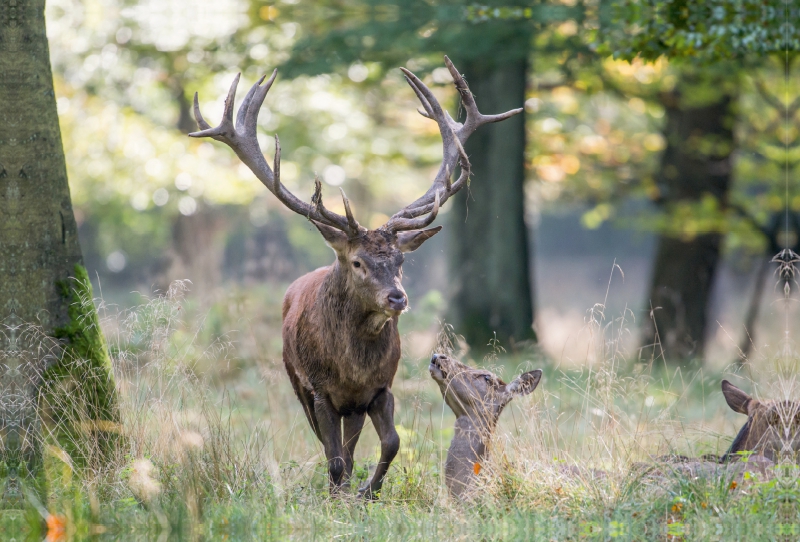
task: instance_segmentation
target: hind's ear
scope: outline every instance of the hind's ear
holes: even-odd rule
[[[752,399],[749,395],[728,381],[723,379],[721,385],[723,394],[729,407],[736,412],[747,415],[748,413],[748,407]]]
[[[526,395],[532,392],[538,385],[541,379],[542,371],[538,369],[522,374],[507,385],[506,390],[509,393],[513,396],[520,395]]]

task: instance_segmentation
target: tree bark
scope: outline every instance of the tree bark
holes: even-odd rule
[[[113,398],[113,383],[104,342],[97,326],[97,316],[91,301],[91,288],[84,270],[70,195],[53,85],[44,15],[45,0],[4,0],[0,6],[0,122],[3,128],[0,138],[0,351],[4,359],[0,365],[3,400],[11,396],[19,398],[25,409],[3,403],[1,426],[4,443],[2,459],[13,469],[25,452],[19,449],[26,442],[38,442],[40,436],[27,434],[37,399],[30,394],[38,388],[46,362],[36,349],[48,342],[44,350],[62,366],[79,357],[90,363],[71,364],[104,374],[104,380],[88,379],[83,386],[92,387],[90,395],[108,402]],[[96,410],[87,414],[93,420],[113,418],[109,404],[95,404]],[[77,294],[89,297],[90,310],[75,304]],[[41,338],[38,346],[31,342],[34,335]],[[88,319],[76,321],[78,315]],[[73,375],[81,383],[81,375]]]
[[[667,362],[678,362],[693,358],[702,359],[708,327],[708,307],[718,264],[723,236],[722,232],[703,232],[691,235],[665,231],[659,238],[646,310],[649,317],[644,320],[642,343],[644,355],[661,355],[662,349]],[[713,196],[723,210],[727,204],[731,180],[731,154],[734,148],[733,124],[735,96],[721,89],[713,102],[693,106],[677,89],[661,97],[666,111],[665,135],[667,142],[657,179],[660,197],[657,203],[668,213],[676,203],[697,202],[708,195]],[[720,89],[725,88],[720,79]]]
[[[469,187],[454,198],[450,222],[452,246],[449,274],[452,278],[453,289],[448,318],[473,349],[486,350],[489,342],[495,338],[506,348],[517,342],[537,339],[532,327],[533,317],[532,281],[528,234],[524,218],[525,141],[525,115],[518,115],[501,123],[484,126],[471,136],[465,148],[472,164],[472,178]],[[527,59],[522,58],[500,61],[470,61],[456,64],[463,69],[469,85],[482,111],[488,114],[520,107],[525,101]]]

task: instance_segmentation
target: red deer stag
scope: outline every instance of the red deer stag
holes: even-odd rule
[[[262,87],[263,77],[248,91],[233,122],[234,99],[239,77],[235,78],[226,99],[223,118],[219,126],[213,128],[202,118],[195,93],[194,112],[201,131],[189,134],[193,137],[210,137],[229,145],[254,174],[286,207],[310,220],[335,252],[335,262],[298,278],[287,290],[283,305],[283,359],[288,376],[318,439],[322,442],[328,462],[331,492],[335,493],[351,478],[353,455],[367,413],[371,418],[381,442],[380,459],[370,483],[358,492],[364,498],[376,498],[388,468],[399,448],[399,438],[394,426],[394,402],[391,387],[401,353],[397,323],[399,315],[408,308],[407,296],[401,284],[403,253],[417,249],[422,243],[440,231],[441,226],[423,230],[433,222],[441,206],[467,183],[471,167],[462,145],[479,126],[507,119],[521,112],[521,108],[497,115],[481,115],[467,84],[448,58],[444,57],[467,115],[463,124],[452,119],[425,84],[410,71],[400,68],[423,106],[422,115],[437,122],[443,142],[443,160],[431,187],[418,199],[393,215],[386,224],[374,230],[367,230],[355,220],[343,191],[344,217],[324,207],[319,179],[309,205],[290,193],[280,182],[280,144],[276,134],[274,166],[271,170],[257,143],[256,131],[258,111],[276,77],[277,69]],[[460,163],[461,175],[452,183],[452,174]]]

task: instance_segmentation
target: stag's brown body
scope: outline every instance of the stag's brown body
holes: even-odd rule
[[[283,304],[283,358],[287,373],[313,430],[323,444],[328,462],[331,490],[335,492],[350,479],[353,467],[353,453],[367,414],[371,419],[381,442],[381,456],[370,483],[360,491],[363,496],[373,498],[380,489],[388,468],[399,448],[399,438],[394,426],[394,400],[390,389],[401,353],[397,318],[407,307],[407,298],[401,284],[403,256],[440,231],[441,227],[427,228],[435,219],[441,205],[468,183],[471,166],[462,145],[481,125],[501,121],[523,111],[519,109],[496,115],[481,115],[463,78],[445,56],[445,61],[467,114],[463,123],[457,122],[446,113],[426,85],[411,72],[401,68],[425,110],[420,113],[437,122],[443,142],[443,160],[432,186],[419,198],[393,215],[386,224],[374,230],[365,229],[355,219],[343,191],[344,217],[324,207],[319,179],[310,204],[302,201],[287,190],[280,182],[280,144],[276,135],[275,161],[271,169],[261,152],[256,135],[258,111],[276,76],[276,71],[264,85],[264,77],[251,87],[240,107],[234,125],[233,108],[238,75],[230,88],[221,125],[212,128],[201,116],[196,94],[194,108],[200,131],[189,135],[196,137],[209,137],[228,144],[255,175],[286,207],[310,220],[337,255],[333,264],[301,277],[288,288]],[[451,176],[458,164],[462,170],[455,183]]]
[[[333,489],[348,481],[352,473],[354,451],[366,414],[370,414],[381,441],[381,458],[371,483],[361,491],[372,497],[379,489],[383,478],[400,445],[393,423],[393,400],[390,389],[399,361],[401,350],[397,323],[398,315],[391,312],[377,311],[354,293],[346,263],[338,259],[330,266],[321,268],[298,279],[287,289],[283,305],[283,359],[288,376],[312,428],[325,447]]]
[[[344,415],[351,413],[365,413],[370,403],[381,390],[391,386],[399,361],[401,348],[396,316],[390,317],[377,333],[365,331],[372,326],[374,331],[376,315],[347,292],[346,279],[337,261],[332,265],[318,269],[296,280],[287,290],[283,304],[283,359],[294,388],[307,410],[313,412],[313,391],[327,395],[338,412]]]

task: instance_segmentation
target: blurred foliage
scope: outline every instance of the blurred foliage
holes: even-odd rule
[[[761,55],[800,50],[800,34],[795,23],[800,16],[798,5],[790,0],[716,0],[698,2],[689,0],[616,0],[599,3],[601,23],[597,41],[599,52],[630,60],[637,58],[653,60],[663,56],[674,58],[689,58],[702,62],[711,62],[733,58],[743,58],[749,55]]]
[[[733,208],[709,201],[680,206],[667,217],[642,216],[623,223],[640,228],[690,231],[710,227],[731,231],[730,246],[760,247],[757,228],[783,207],[787,179],[793,194],[798,151],[796,83],[785,79],[797,48],[797,30],[789,23],[798,6],[780,0],[691,3],[679,2],[556,2],[515,9],[493,1],[482,4],[461,1],[389,3],[369,0],[286,1],[274,4],[253,0],[226,0],[198,5],[184,0],[49,0],[48,31],[73,197],[79,223],[93,225],[98,252],[112,270],[126,264],[153,265],[153,256],[170,246],[170,225],[176,217],[223,205],[241,206],[254,228],[287,214],[226,147],[188,139],[181,133],[194,129],[189,109],[192,91],[199,91],[201,108],[212,123],[220,117],[225,93],[238,69],[248,84],[275,66],[281,66],[279,77],[261,111],[259,137],[266,155],[273,150],[272,134],[279,133],[284,151],[282,179],[298,197],[310,198],[313,174],[346,190],[362,223],[374,226],[425,188],[441,153],[435,124],[415,114],[418,104],[395,68],[402,64],[420,73],[446,104],[454,102],[440,54],[466,60],[497,55],[531,55],[533,68],[526,108],[529,119],[530,210],[555,201],[589,203],[583,222],[588,228],[616,218],[631,198],[658,200],[660,191],[654,178],[659,153],[664,147],[662,94],[684,84],[683,92],[699,99],[716,90],[701,78],[689,83],[681,75],[698,62],[711,70],[728,70],[739,91]],[[315,263],[325,262],[327,251],[300,218],[286,220],[287,238]],[[501,46],[521,34],[530,44],[528,51]],[[327,205],[338,212],[341,204],[328,189]],[[791,209],[800,212],[800,198],[790,200]]]
[[[287,59],[287,51],[298,37],[298,23],[264,21],[259,4],[231,1],[200,7],[184,1],[141,3],[113,0],[98,2],[55,0],[48,3],[48,28],[73,198],[79,223],[92,220],[101,255],[128,263],[153,265],[153,255],[165,250],[170,244],[170,224],[179,214],[190,215],[218,205],[246,205],[252,226],[264,226],[272,214],[289,215],[227,148],[189,139],[181,132],[188,109],[190,88],[199,92],[201,108],[213,123],[221,115],[225,94],[238,68],[247,83]],[[348,72],[286,79],[282,71],[259,115],[260,139],[265,154],[274,152],[273,132],[280,134],[283,149],[282,180],[299,198],[310,198],[314,175],[347,191],[360,221],[375,226],[423,190],[439,161],[440,145],[436,124],[417,115],[418,102],[397,72],[388,77],[364,65]],[[329,252],[300,217],[287,220],[289,240],[310,255],[315,264],[327,263]],[[333,190],[328,191],[327,206],[338,213],[344,211]]]
[[[728,246],[734,249],[761,250],[766,242],[760,229],[787,204],[794,213],[800,210],[800,198],[793,196],[786,202],[786,194],[797,194],[799,181],[795,173],[800,160],[797,124],[796,80],[785,80],[782,59],[767,56],[758,62],[723,63],[701,69],[661,59],[653,63],[606,59],[598,66],[554,59],[534,76],[534,89],[525,107],[534,116],[529,130],[531,165],[540,182],[532,184],[532,198],[547,202],[588,202],[592,207],[583,215],[584,226],[593,228],[614,217],[637,229],[667,231],[689,238],[702,231],[729,232]],[[710,194],[696,202],[680,202],[658,216],[649,211],[633,218],[623,211],[631,198],[644,198],[658,203],[664,196],[656,178],[658,155],[667,143],[662,132],[665,112],[662,101],[667,93],[676,91],[698,106],[714,98],[722,89],[714,84],[714,72],[727,74],[725,81],[738,92],[734,133],[737,145],[731,161],[734,183],[726,201],[719,201]],[[712,138],[701,138],[691,143],[697,151],[712,157],[731,150],[716,148]]]
[[[731,206],[710,196],[698,202],[677,202],[655,216],[651,212],[617,221],[628,227],[671,232],[688,239],[701,231],[731,231],[730,246],[759,250],[764,246],[763,229],[775,211],[798,202],[784,202],[784,193],[795,191],[780,179],[792,184],[798,144],[795,116],[799,103],[791,102],[791,66],[798,49],[798,33],[790,21],[798,19],[798,6],[784,0],[693,2],[656,0],[589,2],[569,0],[513,8],[502,2],[475,3],[466,1],[388,3],[378,0],[352,2],[300,2],[268,11],[273,19],[284,17],[305,21],[289,62],[294,71],[317,73],[341,67],[352,70],[371,60],[385,69],[403,62],[412,69],[430,73],[434,82],[447,82],[437,54],[446,53],[457,61],[490,58],[496,62],[528,54],[532,60],[531,89],[527,101],[529,170],[539,182],[531,183],[529,209],[537,210],[543,202],[572,202],[591,205],[583,217],[584,227],[595,228],[615,216],[632,198],[661,202],[666,194],[656,179],[659,155],[666,146],[663,103],[669,93],[680,93],[684,108],[713,102],[723,91],[740,96],[738,111]],[[729,153],[708,137],[688,143],[711,159]],[[505,45],[520,41],[531,44],[527,51]],[[719,88],[721,78],[729,88]]]

